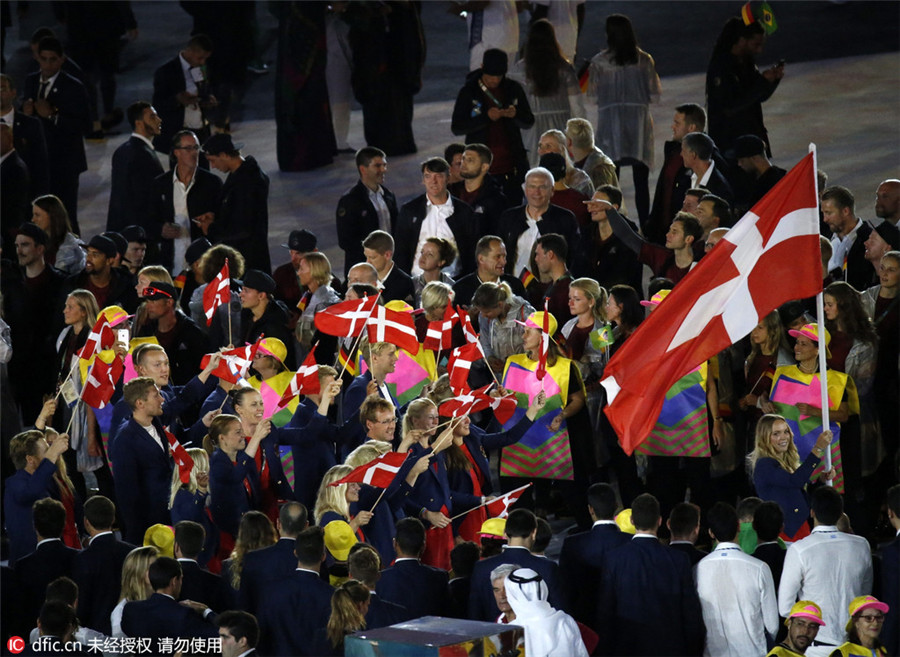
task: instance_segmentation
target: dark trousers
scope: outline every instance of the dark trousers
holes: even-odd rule
[[[632,173],[635,190],[635,204],[641,226],[645,224],[649,217],[650,205],[649,180],[649,168],[644,163],[632,158],[624,158],[615,162],[617,178],[619,177],[621,167],[629,165],[632,169]]]

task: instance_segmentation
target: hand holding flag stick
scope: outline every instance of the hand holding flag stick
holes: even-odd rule
[[[504,518],[508,516],[509,507],[516,502],[523,492],[533,484],[529,483],[525,485],[498,497],[492,496],[481,504],[466,511],[456,515],[450,518],[451,521],[461,517],[479,508],[487,506],[491,517],[500,518]]]

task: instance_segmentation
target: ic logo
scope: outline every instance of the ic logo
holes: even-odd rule
[[[9,651],[14,654],[19,654],[24,650],[25,644],[24,640],[18,636],[12,636],[8,641],[7,646]]]

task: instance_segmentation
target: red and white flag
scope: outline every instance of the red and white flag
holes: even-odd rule
[[[458,322],[459,318],[453,308],[449,300],[442,320],[429,322],[423,347],[429,349],[436,351],[448,349],[452,346],[452,333],[454,324]]]
[[[620,438],[621,447],[629,454],[647,437],[657,420],[667,391],[682,377],[716,354],[746,336],[763,317],[787,301],[809,297],[822,291],[822,269],[819,241],[815,151],[813,150],[764,196],[685,277],[624,344],[606,366],[602,383],[607,391],[609,402],[605,412]]]
[[[101,351],[112,347],[116,340],[116,336],[105,315],[100,314],[90,332],[84,345],[79,353],[79,357],[85,360],[89,360]]]
[[[533,484],[530,483],[500,496],[490,502],[486,505],[488,516],[495,518],[506,518],[509,512],[509,508],[515,503],[526,489]]]
[[[367,321],[368,340],[371,345],[377,342],[389,342],[405,350],[411,354],[418,354],[419,344],[412,314],[407,312],[390,310],[382,306],[376,306]]]
[[[440,415],[446,417],[460,417],[471,414],[490,407],[493,400],[487,393],[488,389],[494,384],[492,383],[475,391],[466,392],[444,402],[440,405],[439,410]]]
[[[467,311],[461,307],[457,308],[457,313],[464,336],[467,342],[472,343],[479,341],[479,334],[475,330],[470,317]]]
[[[171,432],[164,429],[165,434],[174,460],[179,471],[179,477],[182,483],[186,484],[190,483],[190,476],[193,469],[194,463],[193,459],[184,447]]]
[[[515,393],[511,393],[504,396],[494,398],[490,405],[493,410],[494,415],[496,419],[501,425],[506,423],[513,415],[518,405],[518,401]]]
[[[377,305],[378,296],[344,301],[330,306],[315,314],[314,322],[317,329],[329,335],[340,337],[358,337],[365,326],[368,319]]]
[[[456,394],[461,394],[469,390],[468,381],[468,377],[472,365],[484,356],[480,342],[476,341],[452,350],[448,360],[447,369],[449,377],[449,382],[451,390]]]
[[[391,483],[408,455],[400,452],[389,452],[355,469],[341,479],[331,483],[330,486],[356,482],[370,485],[377,488],[387,488]]]
[[[261,335],[255,343],[222,352],[222,357],[216,368],[211,373],[212,375],[236,385],[241,379],[245,378],[262,340],[265,335]],[[205,354],[201,360],[201,369],[206,367],[212,354]]]
[[[549,322],[548,299],[544,298],[544,309],[542,325],[541,342],[538,363],[535,373],[537,380],[542,381],[547,372],[547,357],[549,346],[550,337],[549,330]]]
[[[300,367],[292,378],[277,406],[279,409],[285,406],[293,399],[301,395],[318,394],[321,390],[318,374],[318,367],[314,354],[317,343],[315,344]]]
[[[208,326],[210,326],[216,310],[222,304],[229,305],[231,296],[230,277],[228,262],[227,257],[222,269],[213,280],[208,283],[203,293],[203,306]]]
[[[109,403],[115,391],[116,385],[124,373],[124,364],[121,358],[114,356],[112,363],[107,363],[101,358],[96,358],[89,371],[82,390],[81,398],[89,406],[95,409],[102,409]]]

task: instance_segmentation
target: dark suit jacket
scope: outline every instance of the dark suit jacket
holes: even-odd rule
[[[694,545],[686,543],[677,543],[675,544],[670,544],[669,547],[684,554],[688,557],[692,567],[696,565],[701,559],[708,555],[708,553],[698,549]]]
[[[533,555],[525,547],[505,547],[502,553],[482,560],[476,563],[471,579],[468,613],[468,619],[489,622],[495,622],[500,613],[493,595],[490,572],[502,564],[515,564],[523,568],[530,568],[539,573],[548,585],[549,593],[549,602],[555,609],[563,609],[559,582],[558,565],[551,560]]]
[[[880,591],[878,599],[890,605],[890,609],[886,615],[880,638],[887,649],[887,654],[900,655],[900,611],[900,537],[897,537],[881,550],[881,572]]]
[[[135,549],[135,545],[118,541],[112,533],[95,536],[87,547],[76,555],[73,560],[73,578],[79,588],[78,616],[82,626],[92,628],[110,636],[111,632],[110,614],[119,600],[122,567],[125,559],[130,551]]]
[[[627,543],[630,535],[622,533],[615,523],[596,525],[588,531],[568,536],[563,542],[559,562],[559,576],[564,598],[572,616],[577,620],[595,628],[598,613],[599,591],[603,573],[600,567],[604,556],[610,551]]]
[[[475,198],[468,203],[472,208],[478,219],[478,235],[496,234],[500,216],[510,205],[500,186],[491,175],[487,175],[483,180],[482,186],[478,189]],[[465,191],[465,181],[459,181],[448,186],[450,193],[460,199]]]
[[[414,260],[422,226],[428,212],[426,195],[423,194],[404,204],[401,208],[392,231],[395,242],[394,263],[406,272],[411,271]],[[478,219],[470,207],[458,199],[451,196],[454,213],[446,221],[453,234],[459,254],[461,268],[460,273],[464,275],[474,270],[475,254],[475,246],[478,239]]]
[[[49,193],[49,163],[46,139],[43,126],[38,118],[15,111],[13,131],[14,147],[28,167],[30,178],[29,193],[32,199],[40,195]]]
[[[376,586],[376,592],[383,600],[392,602],[414,612],[415,616],[444,616],[447,606],[447,595],[448,575],[446,571],[422,564],[418,560],[406,559],[395,562],[391,567],[384,569]]]
[[[579,229],[574,216],[570,211],[551,204],[537,224],[539,234],[556,233],[561,234],[566,240],[569,248],[567,263],[570,268],[577,259],[575,254],[580,248],[579,241]],[[506,273],[517,277],[521,272],[513,271],[517,258],[517,245],[519,237],[527,228],[527,221],[525,211],[525,204],[507,210],[501,215],[498,234],[507,246],[507,260]]]
[[[178,600],[190,600],[202,603],[217,612],[224,611],[227,607],[224,603],[224,587],[227,586],[220,576],[202,569],[196,561],[186,560],[179,560],[182,569],[183,577],[182,587]]]
[[[32,507],[35,501],[51,496],[51,489],[56,485],[51,481],[57,467],[47,459],[43,459],[34,473],[30,474],[23,469],[18,470],[5,481],[6,486],[3,497],[4,520],[9,538],[9,564],[14,567],[17,560],[34,551],[36,544],[36,537],[32,521]]]
[[[58,109],[58,114],[52,119],[40,119],[46,139],[50,172],[61,172],[69,175],[78,174],[88,169],[83,138],[91,129],[88,95],[82,83],[64,71],[60,71],[47,96],[48,101]],[[40,73],[33,73],[26,77],[23,93],[24,99],[34,99],[38,97]]]
[[[145,530],[153,524],[160,523],[168,525],[171,521],[168,506],[173,465],[163,427],[158,418],[153,421],[163,442],[162,449],[148,432],[132,418],[118,432],[115,440],[110,447],[110,457],[113,463],[115,488],[118,505],[125,524],[124,539],[135,544],[142,544]]]
[[[619,548],[609,552],[604,558],[602,567],[604,574],[601,586],[601,624],[599,635],[611,638],[603,644],[603,654],[616,655],[659,655],[662,645],[669,655],[698,655],[702,652],[705,633],[699,600],[693,580],[689,559],[681,553],[663,546],[655,537],[646,538],[638,536]]]
[[[295,539],[291,538],[282,538],[273,545],[249,552],[244,557],[238,602],[240,608],[254,614],[258,611],[261,600],[266,594],[272,581],[279,581],[294,572],[297,567],[297,558],[294,553]]]
[[[106,231],[119,231],[126,226],[134,224],[142,226],[146,230],[149,241],[159,240],[160,226],[153,218],[153,193],[154,179],[164,171],[154,150],[138,137],[132,136],[115,150],[112,159],[112,165],[107,223]]]
[[[454,303],[465,307],[469,306],[476,290],[482,283],[478,277],[476,271],[457,280],[453,287],[455,295],[454,299]],[[503,274],[500,278],[502,282],[509,284],[512,291],[515,295],[525,298],[526,294],[526,290],[520,279],[514,276],[507,274]]]
[[[153,93],[152,102],[162,121],[160,135],[154,139],[154,147],[162,153],[169,153],[174,135],[183,128],[185,109],[176,99],[177,94],[186,90],[186,83],[179,56],[176,56],[155,70],[153,80]],[[208,83],[201,83],[198,87],[198,95],[204,95],[203,85]],[[206,116],[203,123],[206,124]]]
[[[369,609],[365,617],[366,625],[366,629],[370,630],[388,626],[403,622],[412,619],[409,611],[403,606],[384,600],[375,592],[371,592]]]
[[[260,653],[266,655],[312,655],[316,630],[326,626],[331,613],[331,599],[334,589],[316,574],[305,570],[296,570],[276,584],[268,586],[259,608],[258,617],[261,639],[258,648]]]
[[[415,297],[415,290],[412,279],[408,272],[401,269],[395,264],[389,275],[382,282],[383,287],[382,296],[385,302],[396,300],[401,300],[413,304]]]
[[[453,618],[467,619],[468,602],[471,585],[471,577],[458,577],[451,580],[448,584],[448,605],[447,616]]]
[[[218,213],[218,205],[222,187],[222,180],[214,173],[198,167],[194,175],[194,180],[187,195],[187,205],[189,216],[193,218],[208,212]],[[174,170],[169,170],[154,178],[153,187],[155,235],[160,233],[163,223],[170,223],[174,221]],[[182,267],[183,263],[173,263],[174,251],[172,239],[161,239],[161,263],[169,269]],[[202,237],[202,231],[192,221],[190,229],[191,241]]]
[[[711,193],[724,199],[730,204],[734,201],[734,193],[731,185],[725,177],[717,161],[716,165],[710,177],[705,185],[697,185],[701,188],[706,189]]]
[[[18,560],[15,565],[15,573],[19,588],[19,595],[17,603],[21,605],[26,618],[33,619],[37,618],[45,598],[46,588],[48,584],[59,577],[72,577],[72,566],[74,558],[78,551],[67,546],[60,540],[52,540],[39,545],[34,552]]]
[[[214,521],[220,530],[236,536],[242,515],[252,507],[245,488],[245,479],[250,482],[253,497],[257,496],[260,489],[256,461],[242,450],[237,453],[234,464],[222,450],[217,449],[210,458],[210,511]]]
[[[189,317],[176,306],[175,314],[176,322],[173,332],[171,348],[166,347],[170,360],[170,381],[176,385],[185,385],[202,369],[200,365],[203,355],[213,350],[207,334]],[[158,332],[158,320],[148,320],[139,332],[139,336],[155,336]]]
[[[865,290],[872,285],[875,277],[874,269],[865,258],[865,242],[871,234],[872,228],[864,221],[857,231],[856,237],[847,255],[846,272],[836,269],[831,272],[835,280],[844,280],[860,292]]]
[[[0,164],[0,214],[0,223],[2,223],[2,246],[5,253],[13,254],[15,250],[15,243],[16,231],[21,224],[31,219],[31,202],[34,197],[30,195],[30,176],[27,164],[14,149]]]
[[[209,638],[218,636],[218,630],[214,622],[216,614],[209,614],[205,619],[196,611],[180,604],[169,596],[159,593],[155,593],[146,600],[129,602],[124,607],[122,619],[122,629],[127,636],[157,639],[164,637],[182,638],[203,637]]]
[[[769,567],[772,574],[775,586],[777,592],[782,573],[786,550],[776,543],[770,543],[772,544],[758,545],[752,556],[765,562]]]
[[[105,306],[118,305],[130,313],[134,313],[137,309],[138,301],[135,286],[135,277],[122,268],[113,268],[111,272],[111,278]],[[64,280],[58,302],[58,307],[61,312],[67,295],[76,289],[88,287],[89,274],[83,269],[80,273],[69,276]]]
[[[350,268],[354,265],[365,261],[362,242],[371,232],[379,228],[379,219],[378,214],[368,195],[370,190],[360,180],[340,198],[336,211],[336,222],[339,247],[345,251],[344,268],[345,279]],[[383,186],[384,200],[390,215],[390,222],[392,227],[396,224],[398,208],[395,196],[390,190]]]
[[[245,257],[247,269],[256,268],[270,275],[271,264],[268,246],[268,208],[269,178],[260,167],[255,158],[248,156],[237,170],[229,174],[223,185],[220,198],[219,212],[209,230],[209,240],[214,243],[224,243],[240,251]]]

